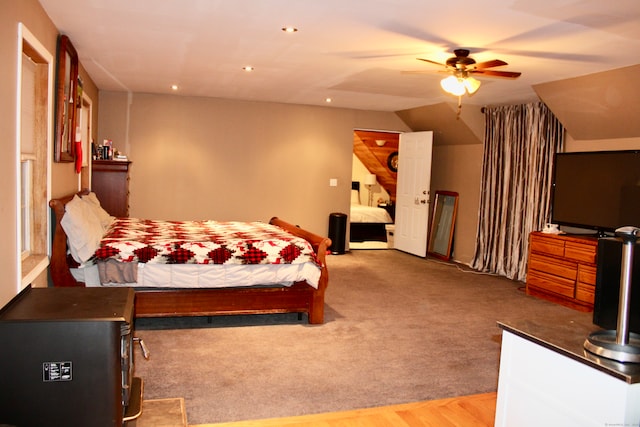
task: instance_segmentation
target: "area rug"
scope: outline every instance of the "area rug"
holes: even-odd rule
[[[187,427],[187,417],[183,398],[169,398],[165,399],[143,400],[142,413],[135,423],[135,427]]]

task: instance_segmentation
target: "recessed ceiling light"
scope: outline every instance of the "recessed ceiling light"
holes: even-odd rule
[[[287,27],[283,27],[282,30],[283,31],[287,33],[293,33],[298,31],[298,29],[294,27],[290,26],[285,26]]]
[[[178,85],[174,84],[170,87],[173,91],[177,91],[179,89]]]
[[[243,70],[249,72],[254,71],[254,67],[252,66],[247,65],[242,68]]]
[[[331,103],[332,102],[332,98],[328,97],[325,99],[326,104],[327,103]]]

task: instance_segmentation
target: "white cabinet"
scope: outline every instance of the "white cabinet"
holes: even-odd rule
[[[553,346],[553,341],[530,336],[506,325],[500,324],[503,329],[495,426],[506,427],[525,427],[556,426],[569,427],[638,426],[640,422],[640,366],[618,366],[622,370],[616,370],[615,364],[605,362],[605,366],[578,350],[585,337],[579,331],[570,349]]]

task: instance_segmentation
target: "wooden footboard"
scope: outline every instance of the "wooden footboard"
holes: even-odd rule
[[[311,242],[321,266],[321,274],[317,289],[304,282],[296,282],[293,286],[217,288],[203,289],[136,289],[135,308],[136,317],[208,316],[213,315],[283,313],[295,312],[308,314],[308,321],[312,324],[319,324],[324,322],[324,301],[325,291],[328,285],[328,272],[326,264],[327,249],[331,244],[330,239],[315,234],[274,217],[269,222]],[[69,260],[67,256],[67,237],[61,225],[61,220],[65,211],[65,204],[72,200],[74,194],[62,198],[51,200],[49,204],[55,215],[55,227],[50,265],[50,278],[55,287],[74,286],[84,286],[84,283],[76,281],[71,273]],[[77,194],[88,194],[87,190]]]

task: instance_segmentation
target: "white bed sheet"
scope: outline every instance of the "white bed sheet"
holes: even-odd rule
[[[350,222],[355,223],[394,223],[388,212],[384,208],[373,207],[357,204],[351,204],[350,217]]]
[[[91,265],[70,270],[76,280],[84,282],[87,287],[110,286],[149,287],[164,288],[211,288],[240,287],[277,284],[290,287],[294,282],[305,281],[317,289],[320,276],[320,269],[312,263],[295,264],[216,265],[196,264],[138,264],[137,282],[124,284],[118,283],[101,284],[97,265]]]

